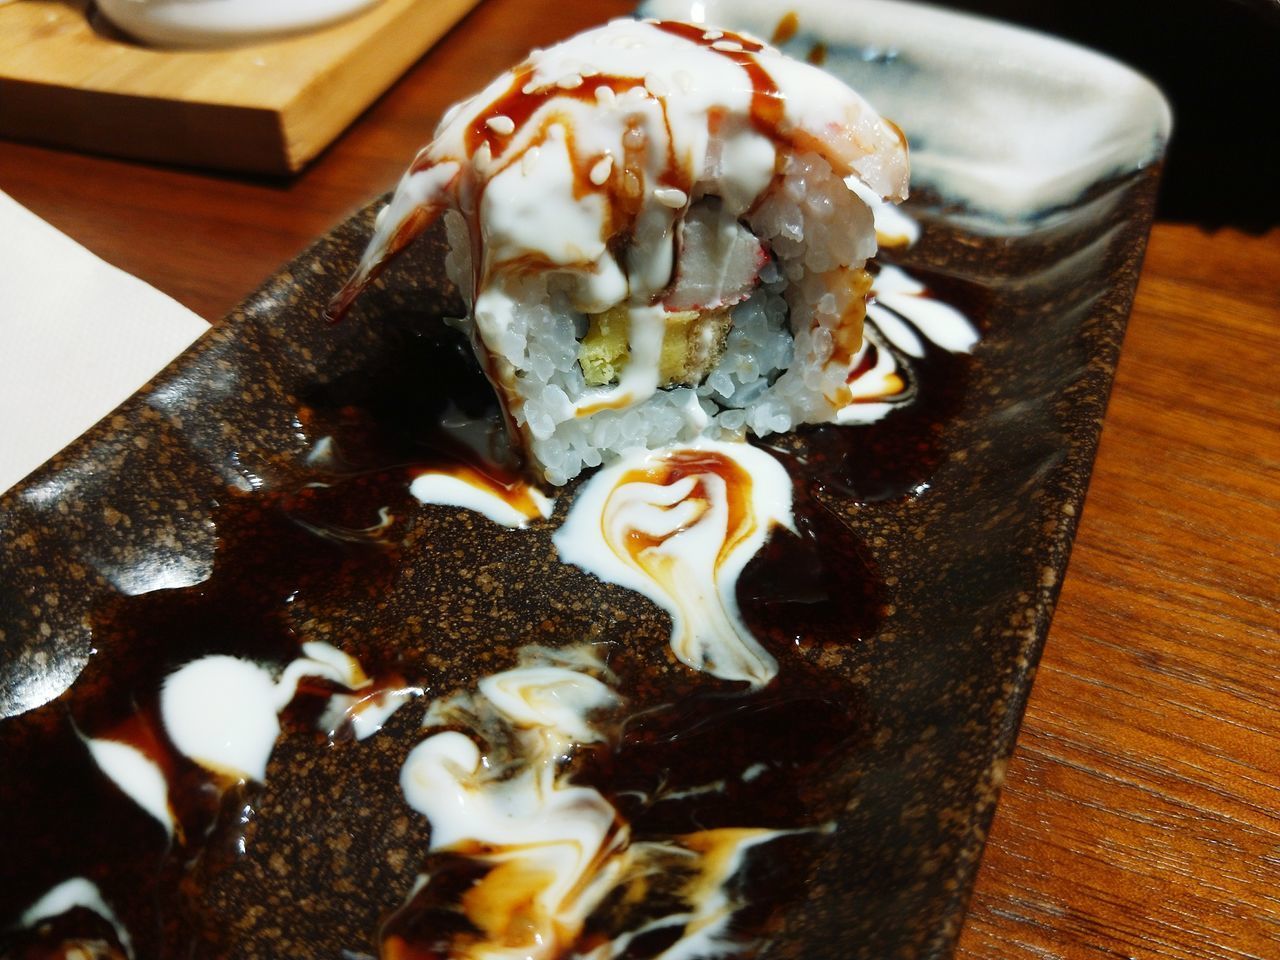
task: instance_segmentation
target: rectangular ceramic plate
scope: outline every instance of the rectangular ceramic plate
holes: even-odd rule
[[[850,71],[874,98],[879,68],[903,94],[887,109],[917,142],[926,187],[908,209],[923,223],[923,238],[896,262],[975,318],[983,337],[972,357],[920,371],[926,400],[874,426],[799,431],[781,447],[818,465],[796,481],[838,529],[838,547],[816,552],[805,583],[784,588],[745,584],[741,597],[787,671],[830,677],[853,718],[825,753],[780,733],[773,748],[799,752],[783,799],[839,826],[827,841],[790,866],[777,909],[760,920],[766,957],[945,957],[952,951],[1069,553],[1152,214],[1165,105],[1128,71],[1039,37],[926,9],[868,3],[861,19],[826,15],[804,4],[788,49]],[[0,927],[67,876],[91,876],[127,921],[146,916],[157,896],[183,890],[172,867],[143,883],[115,856],[122,844],[154,843],[156,826],[107,785],[76,785],[59,765],[83,730],[113,719],[100,698],[123,684],[150,684],[194,648],[240,650],[247,636],[286,659],[298,639],[325,639],[440,695],[512,662],[520,645],[596,637],[664,651],[667,621],[645,600],[558,563],[549,537],[572,495],[562,496],[552,523],[509,532],[462,511],[397,504],[397,547],[369,556],[298,550],[299,517],[357,530],[386,475],[354,471],[331,500],[300,490],[318,471],[307,459],[321,435],[334,435],[347,458],[419,459],[429,446],[423,428],[451,397],[484,405],[470,356],[435,331],[458,304],[443,274],[441,237],[432,234],[386,277],[349,323],[327,325],[321,312],[371,232],[372,206],[304,252],[119,410],[0,501],[0,850]],[[401,903],[425,854],[428,828],[399,795],[398,771],[422,715],[415,705],[367,742],[329,745],[299,726],[277,744],[265,788],[236,791],[203,817],[217,820],[216,840],[184,880],[202,905],[176,930],[136,922],[132,937],[141,957],[185,939],[193,956],[370,956],[380,918]],[[974,156],[910,96],[950,91],[980,107],[984,88],[1003,106],[974,121],[1003,154]],[[1005,118],[1073,112],[1074,136],[1041,124],[1030,143]],[[871,600],[853,607],[838,594],[854,569],[872,578]],[[1050,168],[1034,160],[1046,137],[1083,146]],[[832,430],[858,431],[841,462],[822,464]],[[83,808],[72,830],[48,834],[46,810]],[[768,36],[774,26],[735,4],[736,23]],[[1102,106],[1125,99],[1122,125]]]

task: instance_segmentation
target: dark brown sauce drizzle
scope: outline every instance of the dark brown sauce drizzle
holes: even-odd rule
[[[751,535],[758,521],[751,509],[753,479],[745,469],[733,459],[714,452],[696,451],[679,451],[645,468],[631,471],[619,479],[618,486],[631,483],[647,483],[669,487],[688,477],[696,478],[695,484],[683,502],[708,502],[712,495],[706,490],[702,475],[715,474],[724,482],[727,508],[726,537],[716,558],[715,567],[719,568],[741,541]],[[636,529],[629,529],[626,536],[626,546],[634,560],[644,566],[643,552],[660,545],[680,530],[659,537]]]
[[[463,146],[469,157],[485,147],[500,170],[517,158],[507,158],[506,146],[528,125],[541,108],[563,98],[592,102],[603,87],[619,95],[637,87],[644,89],[644,78],[604,74],[580,77],[578,85],[565,88],[555,83],[531,88],[537,67],[527,62],[515,68],[508,88],[479,112],[464,133]],[[602,185],[590,181],[590,170],[603,156],[582,157],[574,147],[572,126],[553,112],[542,118],[540,129],[532,138],[529,147],[545,142],[550,127],[558,123],[565,133],[574,177],[574,197],[602,191],[608,199],[609,215],[603,231],[615,256],[629,244],[647,187],[644,181],[643,149],[624,146],[624,156],[615,160],[609,177]],[[786,101],[774,80],[755,56],[765,45],[733,32],[720,32],[709,40],[706,29],[677,21],[652,21],[656,28],[690,41],[740,65],[751,84],[750,122],[763,134],[782,144],[793,139],[782,129]],[[331,303],[328,316],[340,320],[367,281],[376,275],[442,212],[433,206],[417,210],[396,233],[378,265],[363,282],[349,282]],[[692,189],[694,172],[676,156],[666,98],[657,96],[666,132],[667,154],[664,170],[657,175],[655,186],[672,187],[688,193]],[[478,249],[478,224],[470,223],[475,289],[481,289],[488,279],[485,273],[489,268]],[[439,162],[428,149],[421,151],[410,166],[410,173],[419,173]],[[488,369],[491,384],[512,402],[517,402],[497,369]],[[476,211],[491,173],[479,179],[474,205]],[[512,131],[501,132],[489,124],[499,117],[511,121]],[[715,110],[708,120],[712,134],[721,119]],[[719,49],[715,44],[736,44],[740,49]],[[816,145],[812,138],[801,137],[810,148]],[[627,258],[617,257],[625,271]]]
[[[516,69],[510,88],[479,113],[467,131],[464,140],[467,151],[473,155],[482,145],[487,145],[495,158],[501,157],[511,137],[524,128],[532,117],[540,108],[556,99],[567,98],[588,102],[594,101],[600,88],[607,87],[617,95],[643,83],[641,79],[602,74],[582,78],[582,83],[575,87],[565,88],[553,83],[525,93],[525,88],[531,83],[535,72],[535,67],[527,65]],[[507,134],[499,133],[489,126],[489,121],[496,117],[506,117],[513,121],[515,133]]]
[[[803,429],[783,438],[771,437],[759,444],[784,461],[793,477],[817,494],[828,491],[862,504],[897,500],[921,494],[940,461],[945,432],[960,414],[971,365],[970,356],[951,353],[933,344],[906,315],[898,315],[899,320],[917,333],[925,351],[923,357],[906,357],[891,348],[911,399],[875,423],[852,426],[825,425]],[[983,295],[977,289],[940,278],[935,281],[945,287],[941,299],[969,317],[981,316]],[[879,349],[871,341],[861,366],[868,369]],[[913,265],[911,275],[928,283],[928,273]]]
[[[676,21],[659,21],[653,24],[656,28],[691,41],[735,62],[744,70],[752,85],[751,120],[759,131],[777,141],[786,142],[781,126],[785,108],[785,100],[772,77],[754,56],[765,48],[763,44],[731,31],[717,31],[720,35],[709,40],[707,28]],[[737,44],[741,50],[716,48],[716,44]]]
[[[92,615],[96,654],[70,691],[46,706],[0,724],[3,769],[23,771],[0,779],[0,847],[0,955],[30,959],[59,956],[58,944],[75,937],[115,939],[109,923],[82,909],[26,932],[12,925],[22,911],[53,886],[75,875],[92,879],[130,932],[137,957],[236,955],[229,927],[204,913],[191,868],[235,870],[235,839],[262,787],[222,783],[172,749],[156,716],[156,695],[163,676],[187,660],[216,651],[282,665],[297,656],[302,635],[293,612],[310,604],[336,618],[375,600],[402,563],[399,546],[422,509],[407,493],[408,481],[423,466],[465,462],[512,483],[518,475],[423,425],[438,422],[448,402],[474,417],[493,413],[493,399],[460,334],[431,332],[389,345],[387,367],[368,367],[306,392],[300,418],[312,436],[333,435],[341,462],[303,470],[289,489],[228,497],[217,512],[218,546],[213,575],[200,585],[111,600]],[[780,676],[765,690],[750,694],[689,671],[657,685],[622,649],[614,663],[633,712],[614,751],[579,751],[574,776],[604,792],[630,820],[638,839],[718,826],[816,827],[837,814],[843,799],[826,796],[823,769],[861,747],[869,722],[858,687],[808,664],[825,648],[844,648],[875,632],[881,599],[877,572],[854,533],[822,503],[821,490],[836,486],[864,501],[908,494],[929,475],[942,422],[956,406],[964,361],[932,349],[923,362],[912,361],[920,399],[876,427],[801,430],[796,444],[776,449],[796,482],[797,535],[778,530],[738,582],[739,602],[748,627],[780,661]],[[156,757],[168,774],[179,831],[171,842],[160,825],[97,771],[77,730],[88,736],[123,735]],[[433,884],[389,921],[383,936],[400,935],[404,958],[444,957],[436,948],[460,920],[443,906],[474,877],[472,865],[428,859]],[[757,893],[734,928],[749,936],[793,895],[824,835],[810,831],[773,841],[773,855],[749,858],[742,883]],[[642,908],[615,898],[589,918],[583,944],[617,932],[663,902]],[[325,749],[313,720],[332,687],[314,681],[285,720],[286,736],[308,737]],[[421,684],[424,668],[360,646],[355,634],[335,642],[359,657],[372,675],[399,674]],[[633,941],[626,957],[652,956],[680,932],[667,929]],[[726,792],[661,801],[662,792],[722,778]],[[379,510],[385,506],[395,519],[375,533]],[[428,364],[441,375],[429,383],[414,374]]]
[[[513,70],[513,79],[507,90],[476,115],[464,138],[464,144],[470,155],[486,144],[495,158],[501,157],[510,138],[523,128],[540,108],[558,98],[569,98],[587,102],[595,101],[599,88],[606,87],[618,95],[643,84],[643,78],[603,74],[582,77],[579,85],[566,88],[553,83],[528,90],[536,71],[534,65],[526,63]],[[782,139],[779,129],[784,109],[784,99],[774,81],[753,55],[765,49],[763,44],[732,32],[723,32],[709,40],[706,28],[676,21],[653,21],[653,27],[690,41],[734,61],[745,71],[752,85],[751,118],[760,131],[776,139]],[[488,123],[495,117],[505,117],[513,121],[514,133],[507,134],[496,132]],[[431,164],[420,157],[411,168],[415,173]],[[741,50],[717,49],[715,44],[724,42],[739,45]]]
[[[205,655],[224,654],[282,666],[299,655],[300,636],[288,612],[331,595],[333,583],[347,585],[341,605],[367,603],[393,573],[397,562],[394,529],[386,539],[332,536],[377,524],[376,506],[394,499],[405,484],[402,470],[364,476],[343,487],[301,489],[283,494],[228,499],[218,514],[219,543],[213,576],[194,586],[113,599],[94,613],[92,631],[97,652],[69,692],[50,704],[0,725],[0,750],[6,769],[23,771],[0,785],[0,847],[7,863],[22,869],[0,886],[0,917],[6,926],[50,887],[82,875],[95,882],[131,933],[138,957],[178,955],[193,929],[174,930],[160,922],[191,911],[180,886],[188,864],[200,856],[211,833],[235,828],[236,814],[260,789],[236,784],[208,772],[178,752],[166,736],[157,705],[162,680],[181,665]],[[98,771],[81,736],[123,740],[144,751],[165,772],[178,829],[171,843],[160,825]],[[287,726],[309,728],[333,686],[317,681],[305,681]],[[0,932],[0,954],[20,946],[26,933],[14,945]],[[30,957],[41,956],[33,943],[26,944]]]

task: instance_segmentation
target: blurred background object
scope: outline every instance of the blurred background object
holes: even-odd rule
[[[89,0],[24,0],[0,6],[0,137],[140,160],[259,174],[292,174],[310,162],[479,0],[316,0],[315,10],[335,16],[340,8],[363,8],[363,12],[310,32],[217,50],[160,49],[141,44],[103,22]],[[138,8],[132,14],[189,10],[187,26],[212,25],[214,8],[224,11],[229,27],[242,7],[269,7],[267,0],[190,0],[152,5],[123,0],[112,9]],[[284,26],[286,12],[311,0],[292,0],[242,25]]]
[[[96,0],[97,10],[116,26],[138,40],[159,46],[202,48],[236,44],[310,30],[346,19],[375,4],[381,0]]]
[[[1274,175],[1275,158],[1280,152],[1280,114],[1273,102],[1280,89],[1280,2],[1276,0],[1173,0],[1155,5],[1141,0],[1043,0],[947,0],[939,5],[989,16],[1052,33],[1107,53],[1148,75],[1162,88],[1174,108],[1174,130],[1165,168],[1158,217],[1214,225],[1232,225],[1257,232],[1280,223],[1280,179]]]

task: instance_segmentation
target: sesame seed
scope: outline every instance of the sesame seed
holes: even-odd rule
[[[654,190],[654,197],[660,204],[674,209],[678,209],[684,206],[688,200],[688,196],[684,191],[677,188],[665,187],[659,187]]]
[[[531,146],[524,154],[521,159],[522,172],[528,174],[536,163],[540,153],[538,146]]]
[[[573,89],[582,85],[584,81],[582,76],[577,73],[573,73],[558,80],[556,85],[562,89]]]
[[[723,37],[724,35],[722,31],[715,29],[711,29],[704,32],[703,37],[704,40],[711,41],[717,40]]]
[[[487,140],[475,152],[472,159],[473,165],[480,173],[485,172],[492,162],[492,152]]]
[[[539,88],[538,84],[531,80],[522,87],[522,94],[527,96],[532,94],[538,90]]]
[[[610,86],[602,85],[595,89],[595,95],[598,102],[602,105],[607,106],[611,106],[615,104],[617,99],[615,91]]]
[[[515,123],[510,117],[503,115],[496,115],[486,119],[486,126],[494,132],[504,136],[512,134],[515,129]]]
[[[718,40],[712,44],[712,49],[723,52],[742,52],[744,48],[741,44],[735,41],[723,40]]]
[[[645,88],[656,98],[661,98],[667,96],[669,89],[666,83],[659,77],[655,74],[648,74],[645,78]]]
[[[592,183],[598,186],[603,185],[608,179],[612,171],[613,163],[613,159],[611,155],[606,154],[597,161],[592,167],[589,173],[589,178]]]

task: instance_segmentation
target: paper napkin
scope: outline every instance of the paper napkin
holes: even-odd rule
[[[207,329],[209,324],[171,298],[105,262],[0,191],[0,492],[9,488],[115,408]]]

